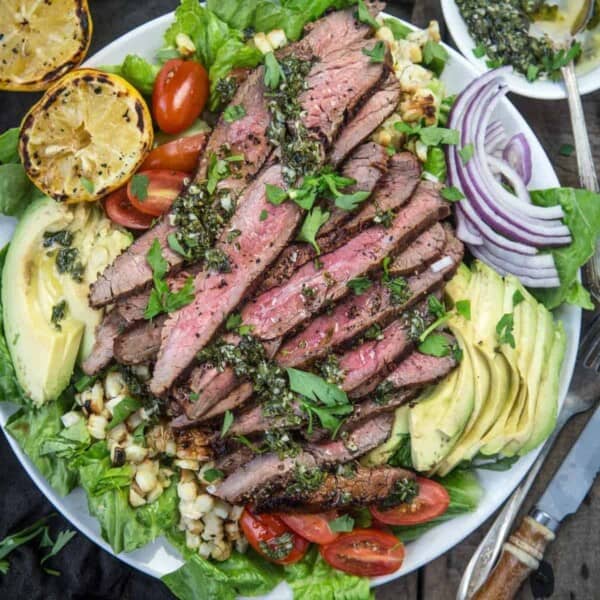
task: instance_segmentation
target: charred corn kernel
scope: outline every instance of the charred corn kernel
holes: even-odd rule
[[[280,48],[286,45],[288,41],[284,29],[274,29],[267,34],[267,39],[270,45],[273,50]]]
[[[149,492],[146,498],[148,503],[151,503],[157,500],[162,494],[164,490],[163,486],[158,482],[157,482],[156,486]]]
[[[211,553],[211,557],[215,560],[220,561],[224,561],[228,559],[231,555],[231,545],[227,542],[222,539],[215,542],[215,546]]]
[[[118,396],[124,392],[125,384],[124,380],[120,372],[112,371],[106,375],[104,382],[104,390],[106,397],[110,399],[114,398]]]
[[[423,87],[431,81],[432,77],[432,73],[429,71],[418,65],[410,65],[401,72],[399,79],[401,89],[406,92],[414,92],[421,87]]]
[[[170,470],[164,469],[160,469],[158,474],[157,477],[160,484],[165,488],[169,487],[171,483],[170,477],[172,476],[172,472]]]
[[[149,379],[151,375],[148,365],[142,364],[143,365],[138,365],[131,367],[133,374],[139,379],[145,381]]]
[[[203,557],[204,558],[209,558],[214,547],[214,544],[205,542],[202,542],[199,547],[198,550],[199,555]]]
[[[428,148],[424,143],[419,140],[417,140],[415,144],[415,149],[417,157],[422,161],[420,162],[424,162],[427,160]]]
[[[177,486],[178,497],[185,501],[193,501],[197,496],[197,489],[196,485],[194,481],[189,481],[185,482],[179,482]]]
[[[236,506],[233,506],[229,516],[230,520],[234,521],[238,521],[240,519],[242,514],[244,510],[243,506],[234,505]]]
[[[182,482],[195,481],[195,475],[193,471],[182,469],[180,472],[180,481]]]
[[[146,459],[148,453],[147,449],[141,446],[135,444],[131,444],[125,448],[126,458],[128,462],[136,463],[140,463]]]
[[[146,494],[150,492],[157,484],[157,478],[155,474],[149,470],[138,470],[135,475],[135,480],[141,491]]]
[[[166,442],[165,449],[165,454],[168,456],[175,456],[177,451],[176,444],[174,440],[171,439]]]
[[[222,538],[223,534],[223,521],[212,512],[207,514],[203,517],[204,525],[205,525],[204,530],[201,537],[205,540],[213,539]]]
[[[240,536],[240,538],[236,540],[235,545],[237,551],[242,554],[246,553],[246,552],[248,548],[248,543],[247,539],[243,536]]]
[[[181,32],[176,35],[175,40],[176,47],[178,52],[184,57],[190,57],[196,52],[196,48],[191,38],[186,34]]]
[[[420,46],[424,46],[427,41],[428,41],[429,37],[428,31],[419,29],[419,30],[412,31],[406,36],[406,40],[413,43],[417,44]]]
[[[179,510],[181,515],[186,519],[195,520],[199,520],[202,516],[202,512],[197,508],[195,500],[193,501],[185,501],[181,500],[179,504]]]
[[[376,38],[384,41],[392,44],[395,40],[392,30],[386,26],[381,26],[376,33]]]
[[[110,449],[110,455],[111,461],[114,466],[123,466],[126,461],[126,455],[125,451],[121,446],[117,445],[113,445]]]
[[[103,387],[100,382],[96,382],[91,388],[81,393],[81,403],[90,413],[100,414],[104,407],[104,398]]]
[[[138,494],[134,488],[130,486],[129,493],[129,503],[134,507],[138,507],[146,504],[146,501],[142,495]]]
[[[72,426],[78,423],[82,418],[83,420],[83,416],[80,412],[74,411],[70,411],[61,416],[61,421],[64,427],[67,428]]]
[[[428,26],[427,32],[430,40],[437,42],[440,42],[441,40],[439,25],[438,21],[432,19]]]
[[[198,460],[190,459],[178,459],[173,462],[173,464],[181,469],[185,469],[195,471],[199,470],[200,465]]]
[[[197,497],[195,501],[196,505],[201,512],[205,514],[212,510],[214,506],[214,497],[207,494],[202,494]]]
[[[114,410],[118,405],[125,397],[124,395],[118,395],[114,397],[113,397],[106,403],[106,407],[109,411],[111,415],[114,414]]]
[[[222,519],[227,519],[231,510],[231,505],[224,501],[219,499],[215,500],[214,513],[215,515]]]
[[[101,412],[100,414],[106,418],[108,420],[109,420],[113,417],[112,416],[109,410],[105,406]]]
[[[204,526],[202,520],[198,519],[197,520],[185,519],[185,529],[197,535],[203,534]]]
[[[106,429],[108,422],[106,418],[99,415],[91,414],[88,420],[87,428],[91,436],[97,439],[105,439],[106,435]]]
[[[237,522],[227,522],[224,526],[225,533],[228,540],[233,541],[238,540],[241,534],[240,533],[239,527]]]
[[[396,52],[394,58],[399,64],[421,62],[422,58],[422,54],[421,49],[418,43],[404,39],[405,40],[398,40]]]
[[[134,430],[144,421],[141,410],[138,410],[128,417],[126,421],[127,426],[130,430]]]
[[[123,442],[128,436],[128,431],[124,423],[120,423],[114,427],[109,431],[108,436],[109,439],[119,443]]]
[[[201,540],[199,536],[195,534],[194,534],[188,530],[187,532],[186,530],[185,536],[186,544],[187,548],[194,549],[198,548],[201,542]]]
[[[267,37],[264,32],[259,32],[254,35],[253,40],[255,46],[262,54],[266,54],[273,51],[273,49]]]
[[[392,137],[390,133],[385,130],[381,130],[375,134],[375,141],[379,144],[385,146],[389,146],[392,142]]]

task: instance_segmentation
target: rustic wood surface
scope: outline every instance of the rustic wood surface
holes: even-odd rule
[[[562,600],[590,600],[600,597],[600,481],[597,481],[578,513],[566,521],[546,555],[554,574],[554,589],[552,597]],[[419,571],[377,589],[376,596],[378,600],[449,600],[454,598],[465,566],[490,524],[491,519],[455,548]],[[525,117],[540,140],[555,167],[562,185],[577,186],[576,156],[564,157],[559,154],[561,144],[573,142],[571,134],[566,101],[544,102],[513,96],[510,98]],[[173,9],[179,3],[175,0],[148,0],[144,2],[123,2],[117,20],[111,11],[102,11],[102,1],[92,0],[90,4],[94,16],[95,30],[90,54],[96,51],[108,42],[136,26]],[[567,426],[549,457],[524,507],[524,513],[540,494],[583,427],[589,415],[579,415]],[[390,0],[387,11],[420,25],[425,25],[432,19],[439,19],[446,42],[452,43],[443,26],[442,14],[438,0]],[[2,94],[0,117],[0,130],[17,125],[37,94]],[[585,97],[584,103],[594,156],[600,165],[600,91]],[[527,583],[519,595],[519,600],[529,600],[535,597]]]

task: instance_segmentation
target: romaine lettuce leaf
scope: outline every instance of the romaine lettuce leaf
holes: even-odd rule
[[[547,308],[552,309],[565,302],[573,303],[588,309],[593,309],[593,304],[588,294],[577,281],[577,275],[579,268],[585,264],[594,253],[596,241],[600,233],[600,195],[586,190],[566,188],[531,191],[532,203],[542,206],[552,206],[560,204],[565,212],[564,221],[569,228],[573,239],[572,243],[568,246],[552,250],[561,283],[560,287],[548,289],[534,289],[530,290]]]
[[[0,135],[0,164],[19,163],[20,159],[17,149],[18,144],[19,128],[12,128],[7,130]]]
[[[22,165],[17,163],[6,164],[0,165],[0,213],[9,216],[20,217],[31,202],[35,199],[43,196],[42,192],[38,190],[28,178]]]
[[[146,96],[151,96],[155,80],[160,68],[158,65],[153,65],[138,55],[128,54],[121,65],[104,66],[100,68],[104,71],[119,75],[125,79]]]

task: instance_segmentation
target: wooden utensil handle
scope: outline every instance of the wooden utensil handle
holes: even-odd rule
[[[499,561],[488,579],[474,595],[472,600],[512,600],[525,580],[530,574],[537,569],[547,546],[556,537],[552,531],[529,516],[525,516],[515,532],[504,545]]]

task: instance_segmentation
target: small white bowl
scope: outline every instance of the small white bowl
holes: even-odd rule
[[[486,57],[478,58],[473,54],[476,44],[472,37],[455,1],[451,0],[441,0],[441,4],[445,21],[449,31],[460,51],[481,75],[491,69],[486,64]],[[562,81],[556,82],[545,80],[537,80],[531,83],[520,73],[515,72],[511,75],[505,76],[511,91],[522,96],[546,100],[555,100],[567,98],[566,91]],[[597,67],[578,77],[579,90],[582,95],[590,93],[600,88],[600,64]]]

